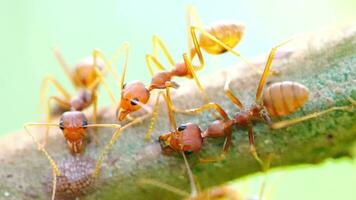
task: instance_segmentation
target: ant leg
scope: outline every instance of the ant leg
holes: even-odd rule
[[[108,144],[106,144],[99,157],[93,174],[93,178],[97,178],[98,175],[100,170],[101,166],[103,160],[106,155],[110,150],[120,136],[122,132],[122,130],[121,125],[115,124],[90,124],[86,126],[88,127],[87,128],[93,127],[91,128],[99,128],[97,127],[104,128],[112,128],[116,129],[112,136],[112,137]]]
[[[28,123],[24,125],[24,128],[27,134],[31,137],[33,141],[36,145],[39,150],[46,156],[49,161],[51,167],[53,172],[53,183],[52,196],[52,200],[54,200],[56,188],[57,176],[60,176],[60,172],[55,162],[50,155],[46,150],[43,145],[41,145],[38,141],[31,133],[28,129],[29,127],[38,126],[54,127],[58,127],[58,124],[40,123]]]
[[[261,166],[263,171],[267,170],[266,169],[264,162],[260,159],[257,153],[256,148],[254,142],[254,138],[253,129],[254,128],[250,127],[248,129],[249,140],[250,148],[250,152],[255,159]]]
[[[104,63],[105,67],[101,73],[104,74],[105,74],[108,69],[110,73],[111,73],[116,81],[120,82],[120,78],[118,74],[116,72],[112,67],[112,63],[108,60],[100,50],[96,49],[94,49],[92,53],[93,59],[93,64],[96,69],[100,69],[98,67],[97,61],[98,63],[98,59],[101,59]],[[127,62],[127,59],[124,61]],[[126,54],[128,54],[127,52]]]
[[[43,105],[44,105],[46,97],[46,93],[49,85],[50,83],[54,86],[56,90],[60,92],[63,97],[68,101],[69,101],[71,97],[70,95],[58,81],[52,76],[51,75],[47,75],[43,80],[41,84],[40,93],[40,106]]]
[[[163,65],[157,60],[157,58],[151,55],[147,54],[146,57],[146,61],[147,67],[151,76],[155,75],[154,74],[153,67],[152,68],[151,62],[153,62],[158,69],[162,71],[166,70],[165,69]]]
[[[151,137],[153,130],[155,122],[157,118],[159,101],[161,95],[165,96],[164,95],[162,92],[159,92],[155,101],[155,103],[153,107],[153,115],[151,119],[149,128],[146,134],[145,135],[145,140],[148,141]]]
[[[60,52],[59,48],[54,48],[53,51],[54,54],[61,67],[70,81],[71,81],[74,86],[76,86],[80,84],[80,82],[76,76],[73,76],[73,75],[68,65],[65,61],[63,57],[61,52]]]
[[[184,197],[188,197],[191,195],[187,192],[182,190],[175,187],[159,181],[153,179],[149,179],[146,178],[139,180],[138,183],[144,185],[148,185],[155,186],[159,188],[161,188],[178,195]]]
[[[231,80],[229,76],[228,76],[224,86],[224,91],[226,96],[237,106],[242,110],[243,109],[243,105],[239,99],[235,96],[229,87]]]
[[[188,175],[191,187],[191,197],[197,197],[198,193],[197,187],[194,179],[193,174],[190,167],[184,152],[182,151],[181,150],[182,157],[183,155],[185,165],[187,170]]]
[[[222,161],[225,159],[232,141],[232,133],[228,133],[226,137],[224,142],[223,151],[218,157],[210,158],[203,158],[199,159],[199,162],[202,163],[208,163]]]
[[[256,94],[256,102],[259,102],[260,100],[261,95],[264,84],[266,79],[269,74],[270,71],[270,67],[277,49],[289,42],[291,40],[287,40],[279,44],[272,48],[272,50],[271,50],[265,66],[263,73],[259,82]]]
[[[154,35],[152,39],[153,47],[153,57],[157,59],[158,55],[158,49],[159,47],[167,59],[169,63],[172,67],[175,67],[175,63],[176,64],[169,52],[162,41],[159,37],[160,36]]]
[[[185,64],[190,72],[196,83],[196,86],[197,84],[199,90],[204,98],[206,102],[206,103],[210,102],[207,95],[204,90],[197,76],[198,75],[196,75],[191,62],[187,56],[186,52],[185,54],[184,52],[183,57]]]
[[[70,107],[70,103],[68,101],[64,100],[61,99],[55,96],[50,96],[47,102],[47,117],[46,121],[47,123],[51,123],[52,119],[51,102],[56,102],[56,104],[63,108],[68,109],[69,111]],[[43,142],[43,146],[46,146],[48,140],[49,128],[50,127],[46,127],[44,143]]]
[[[188,42],[188,53],[189,51],[191,52],[190,57],[191,61],[193,58],[195,53],[196,52],[191,50],[193,50],[192,45],[193,41],[192,40],[192,35],[190,33],[190,27],[193,26],[192,20],[193,21],[194,21],[198,27],[202,27],[202,25],[198,16],[196,13],[195,9],[190,5],[188,5],[187,8],[186,18],[187,26],[187,34]]]
[[[123,73],[126,73],[126,70],[128,65],[129,49],[129,44],[130,43],[126,42],[122,45],[123,46],[115,51],[112,61],[113,59],[113,63],[115,63],[118,59],[121,51],[124,51],[125,57],[124,63],[123,66]],[[120,81],[120,88],[121,90],[124,84],[124,76],[120,78],[119,77],[119,76],[114,70],[116,78],[119,83]]]
[[[228,115],[225,111],[219,104],[213,102],[209,102],[211,103],[205,104],[203,106],[196,108],[185,110],[184,109],[184,113],[189,114],[198,114],[206,110],[213,110],[213,109],[217,111],[221,116],[224,120],[224,121],[228,121],[229,119]]]
[[[97,107],[98,101],[97,94],[95,91],[93,94],[93,99],[94,97],[93,102],[93,124],[97,124]],[[94,132],[93,137],[96,144],[96,145],[100,145],[98,144],[100,143],[97,137],[97,128],[94,128]]]
[[[273,129],[278,129],[293,125],[307,120],[315,118],[328,113],[336,111],[347,111],[352,112],[354,109],[356,105],[356,101],[351,98],[349,98],[349,102],[350,100],[352,104],[351,106],[346,106],[332,107],[328,109],[318,112],[313,113],[300,117],[292,119],[281,121],[274,123],[273,123],[269,126]]]

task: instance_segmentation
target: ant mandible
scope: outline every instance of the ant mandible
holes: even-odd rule
[[[199,113],[207,109],[213,108],[223,116],[223,120],[216,120],[208,126],[206,130],[202,132],[201,137],[193,135],[190,130],[182,133],[172,133],[160,136],[159,140],[163,150],[167,152],[174,150],[177,151],[177,147],[191,145],[195,140],[195,149],[200,150],[202,138],[211,137],[225,137],[225,141],[222,154],[217,158],[202,160],[205,161],[216,161],[224,159],[231,143],[232,128],[233,124],[239,128],[247,128],[249,137],[250,151],[253,156],[261,165],[265,170],[266,166],[258,156],[254,142],[253,123],[262,121],[268,125],[271,129],[278,129],[293,125],[337,110],[347,111],[352,110],[356,102],[350,98],[352,105],[348,106],[332,107],[323,111],[316,112],[308,115],[292,119],[276,122],[272,122],[271,117],[281,117],[295,112],[302,107],[307,102],[309,94],[308,88],[301,84],[296,82],[285,81],[275,83],[266,88],[261,103],[261,98],[262,90],[269,72],[270,67],[275,53],[277,49],[287,43],[288,41],[280,44],[272,48],[265,66],[264,71],[259,82],[256,94],[256,100],[249,108],[245,108],[241,102],[232,92],[229,88],[229,79],[225,82],[224,90],[227,97],[236,105],[241,109],[231,120],[219,104],[211,103],[198,108],[188,110],[187,112],[194,113]],[[187,126],[178,129],[184,129],[191,126],[189,123]],[[184,139],[175,139],[173,138],[186,138]]]

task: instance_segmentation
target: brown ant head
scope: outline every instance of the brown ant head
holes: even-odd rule
[[[87,57],[87,58],[80,60],[77,64],[74,71],[75,75],[75,76],[79,82],[78,85],[79,86],[89,87],[98,77],[94,67],[93,57]],[[104,63],[100,58],[96,58],[98,59],[96,60],[98,69],[100,70],[104,69],[105,64]]]
[[[202,134],[201,136],[201,131],[198,125],[191,123],[186,123],[188,124],[183,124],[179,126],[175,132],[172,132],[168,134],[162,135],[159,138],[159,142],[163,151],[165,152],[170,151],[174,151],[178,152],[182,151],[187,155],[198,152],[200,151],[203,141]]]
[[[125,84],[123,88],[122,89],[121,99],[119,107],[117,110],[117,117],[119,121],[121,121],[130,113],[138,110],[143,106],[141,105],[146,104],[150,97],[150,93],[143,83],[139,81],[136,81],[129,84]]]
[[[75,143],[82,140],[85,134],[85,130],[87,126],[88,122],[87,118],[85,117],[84,113],[77,111],[69,111],[64,113],[61,117],[59,126],[68,142],[73,143]]]

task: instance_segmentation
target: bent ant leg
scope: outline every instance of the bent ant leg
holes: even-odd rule
[[[206,102],[206,103],[210,102],[208,97],[203,88],[194,70],[194,67],[193,67],[191,62],[186,53],[184,53],[183,56],[184,62],[186,66],[190,72],[196,84],[197,85],[199,90],[203,97]]]
[[[266,164],[262,161],[258,155],[255,145],[254,140],[254,138],[253,129],[251,125],[248,129],[249,141],[250,148],[250,152],[255,159],[260,165],[261,166],[263,171],[266,171],[267,169]]]
[[[113,75],[114,79],[120,82],[120,78],[118,74],[116,72],[112,67],[112,63],[108,60],[100,50],[96,49],[94,49],[92,53],[93,60],[93,64],[96,69],[100,69],[98,67],[97,61],[98,63],[98,59],[101,59],[104,63],[105,67],[102,73],[103,74],[105,74],[107,70]]]
[[[61,67],[65,73],[67,77],[72,83],[75,87],[76,86],[80,84],[80,80],[78,80],[78,77],[74,76],[73,75],[68,65],[65,61],[63,57],[61,52],[60,52],[59,48],[54,48],[53,51],[54,54]]]
[[[227,80],[225,81],[224,90],[226,96],[237,106],[242,110],[244,106],[243,105],[239,99],[235,96],[229,87],[231,80],[232,79],[228,76],[227,75]]]
[[[145,58],[147,66],[148,69],[151,76],[155,75],[154,74],[153,68],[151,64],[152,61],[155,64],[156,68],[157,68],[162,71],[166,70],[165,69],[163,65],[157,60],[157,58],[151,55],[147,54]]]
[[[166,93],[165,95],[162,91],[158,93],[154,106],[153,111],[153,115],[151,119],[150,126],[145,136],[145,140],[148,141],[152,135],[154,124],[157,118],[159,103],[160,96],[162,96],[166,102],[168,114],[169,119],[171,128],[173,128],[175,131],[177,127],[173,112],[172,104],[170,94],[170,88],[168,87],[166,87]]]
[[[193,43],[192,39],[192,35],[190,33],[190,27],[194,26],[193,25],[192,21],[194,21],[198,27],[202,27],[202,23],[201,23],[199,18],[193,6],[189,5],[187,7],[186,17],[187,27],[188,48],[188,52],[191,52],[190,57],[191,61],[193,59],[195,52],[196,51],[192,51],[192,43]]]
[[[154,35],[152,39],[153,47],[153,57],[157,59],[158,57],[158,49],[159,47],[167,59],[169,63],[172,67],[175,67],[175,63],[176,64],[169,52],[162,41],[159,37],[160,36]]]
[[[93,117],[92,115],[93,119],[93,124],[97,124],[97,106],[98,102],[97,93],[95,92],[93,92]],[[96,145],[100,145],[98,144],[100,143],[97,137],[97,128],[94,128],[94,132],[93,137],[96,144]]]
[[[53,76],[49,75],[47,75],[43,80],[41,84],[40,93],[40,106],[45,104],[46,95],[48,88],[49,84],[52,84],[57,91],[69,102],[71,97],[71,96],[64,88]]]
[[[286,44],[291,40],[287,40],[279,44],[272,48],[272,50],[271,50],[268,58],[262,75],[261,76],[256,93],[256,100],[254,101],[259,102],[260,100],[260,99],[264,84],[266,79],[269,74],[270,70],[270,67],[272,63],[274,56],[277,50],[277,49]]]
[[[151,137],[153,130],[155,122],[157,118],[159,103],[158,105],[161,94],[163,96],[165,95],[161,92],[160,91],[157,95],[157,97],[154,104],[153,109],[153,115],[151,119],[149,128],[146,134],[145,135],[145,140],[148,141]]]
[[[44,147],[44,146],[40,144],[36,138],[32,135],[28,128],[30,127],[37,126],[56,127],[58,127],[58,124],[42,123],[28,123],[24,125],[24,128],[27,134],[31,137],[33,141],[36,145],[38,149],[39,150],[46,156],[49,162],[52,169],[53,174],[53,178],[52,185],[53,185],[52,190],[52,198],[50,199],[54,200],[55,199],[56,185],[57,180],[57,176],[60,176],[60,172],[54,160],[53,159]]]
[[[217,162],[225,160],[227,154],[230,146],[231,146],[232,140],[232,133],[230,133],[226,135],[223,147],[223,151],[222,152],[219,156],[210,158],[200,158],[199,161],[201,163],[206,163]]]
[[[293,125],[307,120],[312,119],[331,112],[338,111],[347,111],[351,112],[355,109],[356,103],[356,101],[350,97],[347,99],[353,104],[349,106],[338,106],[332,107],[328,109],[321,111],[313,113],[300,117],[292,119],[280,121],[269,125],[272,129],[278,129]]]
[[[110,150],[120,136],[122,132],[121,125],[115,124],[91,124],[86,126],[89,128],[92,127],[92,128],[96,128],[100,127],[101,128],[114,128],[116,129],[111,139],[108,144],[106,144],[99,157],[93,174],[93,178],[98,178],[96,177],[100,174],[99,173],[101,166],[103,160],[106,155]]]

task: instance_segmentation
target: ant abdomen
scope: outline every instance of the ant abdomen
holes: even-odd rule
[[[273,84],[266,89],[264,93],[263,100],[263,104],[267,109],[271,116],[282,116],[287,115],[294,112],[303,106],[307,102],[309,94],[308,88],[301,84],[296,82],[285,81],[283,82],[278,82]]]
[[[244,29],[245,29],[244,25],[236,23],[222,23],[215,26],[206,29],[207,32],[214,36],[228,46],[232,48],[234,48],[240,41],[244,33]],[[205,35],[201,34],[199,39],[199,43],[202,48],[207,52],[211,54],[221,54],[227,51],[228,50],[215,42]]]
[[[56,195],[55,200],[63,200],[74,199],[92,191],[94,189],[93,185],[94,181],[93,174],[95,170],[95,160],[88,157],[77,156],[73,157],[74,156],[69,156],[62,161],[58,166],[59,172],[60,170],[61,175],[57,177],[56,191]],[[52,190],[52,181],[50,178],[46,183],[46,190],[50,193]]]

